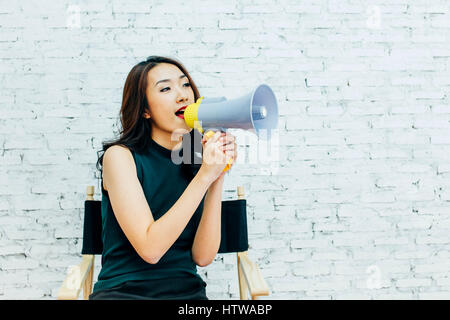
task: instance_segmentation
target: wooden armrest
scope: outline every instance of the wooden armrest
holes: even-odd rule
[[[260,296],[265,296],[269,295],[269,289],[266,282],[262,276],[261,272],[258,266],[253,262],[249,258],[247,252],[238,252],[239,262],[239,268],[241,268],[246,280],[251,297]]]
[[[70,272],[66,277],[62,285],[59,290],[57,300],[77,300],[80,292],[83,285],[86,280],[89,273],[94,266],[94,255],[83,255],[82,260],[80,264],[73,267]]]

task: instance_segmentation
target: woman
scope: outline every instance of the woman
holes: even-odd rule
[[[201,165],[196,171],[189,163],[176,164],[172,159],[174,153],[183,153],[184,139],[195,139],[196,135],[185,123],[182,115],[177,112],[180,108],[196,102],[200,95],[188,72],[180,62],[166,57],[152,56],[133,67],[126,79],[120,113],[122,128],[119,140],[103,144],[103,154],[96,163],[102,166],[102,236],[103,243],[102,268],[89,299],[208,299],[205,290],[206,284],[197,273],[197,265],[203,267],[211,263],[219,250],[221,230],[221,196],[224,179],[223,171],[228,159],[237,157],[235,139],[233,135],[217,132],[207,142],[202,137],[201,144],[203,149]],[[173,133],[184,129],[187,134],[174,138]]]

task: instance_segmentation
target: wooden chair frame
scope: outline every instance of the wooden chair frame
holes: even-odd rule
[[[80,264],[73,267],[65,279],[59,290],[57,300],[77,300],[83,288],[83,297],[86,301],[92,292],[93,282],[93,275],[95,259],[95,255],[89,254],[84,254]],[[256,264],[249,259],[248,255],[248,251],[236,252],[237,260],[238,275],[240,298],[242,300],[247,300],[251,297],[252,300],[256,300],[260,296],[269,296],[269,289],[267,284],[263,277],[259,268]],[[94,200],[94,186],[87,186],[87,196],[86,200]],[[238,199],[244,199],[244,188],[240,185],[237,189],[238,195]]]

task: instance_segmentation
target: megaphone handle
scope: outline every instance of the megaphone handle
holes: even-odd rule
[[[225,172],[229,170],[230,169],[233,162],[233,158],[229,158],[225,167],[222,172]],[[204,136],[206,140],[206,141],[215,134],[215,132],[211,130],[210,130],[206,132]],[[221,132],[223,130],[224,128],[221,128]],[[223,132],[225,132],[224,130]]]

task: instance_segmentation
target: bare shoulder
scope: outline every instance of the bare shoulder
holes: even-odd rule
[[[109,159],[118,157],[121,158],[123,157],[128,158],[128,154],[130,156],[132,156],[130,150],[126,146],[122,145],[113,145],[106,150],[104,154],[104,159]]]
[[[103,186],[105,190],[108,190],[108,186],[113,177],[118,175],[123,176],[131,175],[132,173],[136,174],[136,167],[130,150],[126,146],[120,145],[115,145],[108,148],[104,153],[102,166],[103,170],[102,177],[103,175]]]

